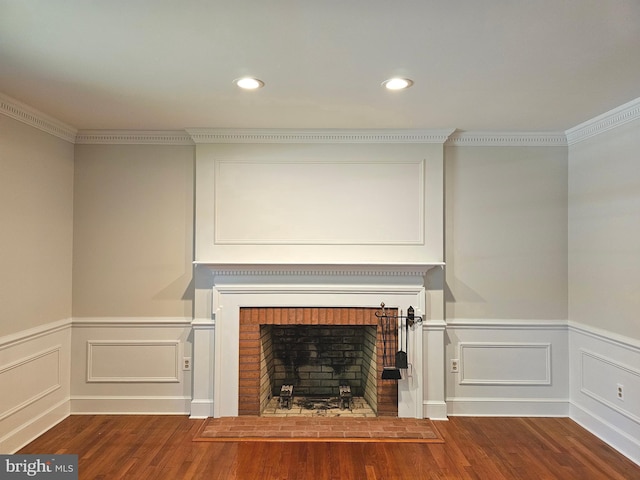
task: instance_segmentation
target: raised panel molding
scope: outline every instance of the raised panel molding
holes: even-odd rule
[[[142,340],[128,341],[88,340],[87,345],[87,383],[176,383],[180,382],[179,374],[180,370],[179,356],[180,352],[180,342],[176,340],[163,341],[155,340],[146,341]]]
[[[551,385],[551,343],[503,343],[481,342],[460,342],[460,385],[503,385],[512,386],[535,385]]]
[[[57,345],[51,348],[26,357],[0,368],[0,384],[3,398],[0,404],[4,409],[0,412],[0,421],[29,406],[53,392],[61,388],[61,369],[60,362],[62,345]],[[20,385],[20,390],[14,387]]]
[[[633,400],[639,398],[640,388],[640,371],[613,359],[581,348],[581,376],[580,391],[586,395],[612,409],[639,424],[640,424],[640,404]],[[624,391],[624,396],[627,400],[617,400],[617,384],[623,385]]]

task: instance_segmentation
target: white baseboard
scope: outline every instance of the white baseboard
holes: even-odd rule
[[[424,418],[428,418],[432,420],[447,420],[447,402],[425,401],[423,404],[423,412]]]
[[[577,405],[572,404],[570,408],[570,418],[584,428],[624,455],[640,466],[640,441],[614,425],[606,421],[592,412],[589,412]]]
[[[471,416],[480,417],[484,416],[503,417],[567,417],[569,414],[569,399],[544,399],[522,398],[448,398],[447,401],[448,416]]]
[[[31,420],[27,423],[22,424],[12,431],[0,438],[0,453],[13,454],[32,441],[68,417],[70,413],[69,408],[69,400],[65,399]]]
[[[191,413],[190,418],[195,419],[213,417],[213,401],[209,400],[196,400],[194,399],[191,403]]]
[[[129,414],[170,415],[187,415],[190,413],[191,397],[139,396],[75,396],[71,397],[70,405],[71,414],[112,414],[125,415]]]

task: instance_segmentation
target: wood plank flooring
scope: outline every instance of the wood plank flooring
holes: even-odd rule
[[[192,442],[203,420],[191,420],[183,416],[102,416],[71,416],[17,453],[74,453],[79,455],[79,478],[100,480],[123,479],[186,479],[255,480],[268,479],[291,480],[380,480],[405,479],[542,480],[640,480],[640,467],[624,457],[567,418],[483,418],[453,417],[447,422],[434,422],[445,440],[445,444],[292,442]]]

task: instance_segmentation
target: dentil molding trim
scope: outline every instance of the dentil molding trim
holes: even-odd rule
[[[0,113],[50,134],[74,144],[77,132],[75,128],[46,115],[18,101],[0,93]]]
[[[157,131],[113,130],[82,130],[77,133],[75,144],[125,144],[158,145],[193,145],[194,143],[189,134],[182,130],[174,131]]]
[[[562,132],[500,132],[478,131],[456,131],[447,140],[446,145],[459,146],[567,146],[566,135]]]
[[[575,144],[599,134],[625,124],[634,120],[640,119],[640,97],[623,105],[576,126],[570,129],[565,132],[568,144],[571,145]]]
[[[226,144],[235,143],[373,143],[430,143],[443,144],[455,129],[425,130],[399,129],[365,129],[361,130],[337,129],[308,130],[288,129],[221,129],[191,128],[186,130],[196,144],[222,143]]]

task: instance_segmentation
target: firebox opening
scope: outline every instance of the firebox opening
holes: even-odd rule
[[[280,397],[284,386],[293,386],[293,394],[297,405],[320,405],[319,410],[330,408],[335,404],[343,410],[347,409],[352,410],[354,405],[361,408],[367,408],[375,415],[377,411],[377,357],[376,352],[377,330],[375,325],[260,325],[261,369],[260,404],[262,413],[272,399]],[[346,401],[347,393],[351,398]]]

